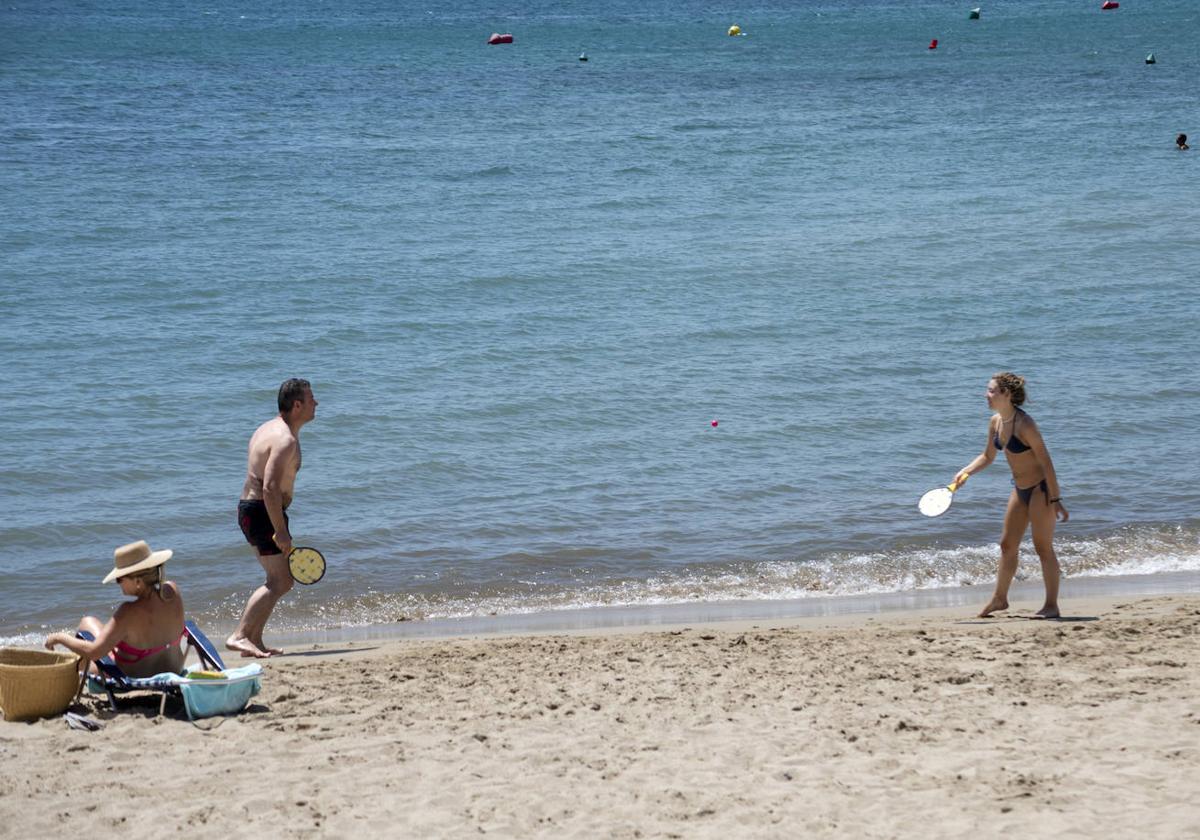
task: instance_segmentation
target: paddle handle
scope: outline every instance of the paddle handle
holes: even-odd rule
[[[958,475],[952,483],[947,488],[953,493],[966,482],[970,475],[964,472]]]

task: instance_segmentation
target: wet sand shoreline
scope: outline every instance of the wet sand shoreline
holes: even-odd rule
[[[897,592],[826,596],[787,600],[707,601],[650,605],[626,605],[502,615],[436,619],[357,626],[336,626],[328,629],[269,633],[272,642],[288,648],[300,645],[425,638],[430,639],[569,632],[631,632],[691,625],[746,621],[773,621],[859,615],[890,614],[929,609],[955,609],[965,617],[973,616],[987,601],[993,584],[989,581],[978,585]],[[1174,572],[1153,574],[1070,578],[1064,580],[1061,602],[1069,612],[1072,600],[1097,598],[1138,597],[1165,594],[1200,594],[1200,572]],[[1013,583],[1011,600],[1014,615],[1038,609],[1044,591],[1039,577]]]

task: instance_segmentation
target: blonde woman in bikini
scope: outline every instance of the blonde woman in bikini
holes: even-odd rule
[[[123,594],[136,599],[122,603],[106,623],[91,615],[82,617],[79,628],[90,632],[95,641],[84,641],[68,633],[54,633],[47,637],[45,645],[49,650],[61,645],[91,662],[110,654],[125,674],[131,677],[145,677],[170,671],[177,673],[182,670],[186,653],[180,644],[184,637],[184,607],[178,588],[173,582],[164,580],[164,564],[173,555],[171,550],[152,551],[146,542],[140,541],[116,548],[114,568],[102,582],[118,581]]]
[[[989,466],[995,459],[997,452],[1003,451],[1012,472],[1014,488],[1009,498],[1000,546],[1001,553],[995,590],[989,603],[978,615],[983,618],[1008,608],[1008,590],[1017,570],[1019,546],[1028,527],[1032,526],[1033,544],[1041,562],[1045,588],[1045,603],[1036,615],[1040,618],[1057,618],[1060,614],[1058,604],[1060,569],[1053,546],[1053,536],[1057,522],[1069,520],[1069,514],[1063,503],[1053,463],[1036,423],[1020,407],[1026,399],[1024,378],[1010,372],[995,374],[987,386],[987,403],[995,413],[990,419],[985,447],[982,453],[960,471],[957,478],[963,480]]]

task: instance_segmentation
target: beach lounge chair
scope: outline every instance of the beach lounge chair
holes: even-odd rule
[[[220,714],[231,714],[242,710],[252,696],[260,691],[261,666],[254,664],[228,670],[216,648],[193,621],[185,621],[184,635],[188,648],[184,657],[194,648],[199,658],[199,665],[178,674],[168,672],[144,678],[131,677],[125,674],[112,657],[106,656],[94,662],[100,674],[86,674],[86,682],[93,691],[106,693],[112,709],[117,710],[117,694],[140,691],[160,692],[161,696],[159,715],[163,713],[167,697],[181,697],[190,720]],[[81,630],[76,633],[79,638],[90,641],[94,638],[89,632]]]

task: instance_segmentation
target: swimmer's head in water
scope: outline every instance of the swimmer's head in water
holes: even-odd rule
[[[1187,134],[1180,133],[1176,138],[1176,142],[1177,146],[1183,146],[1187,144]]]

